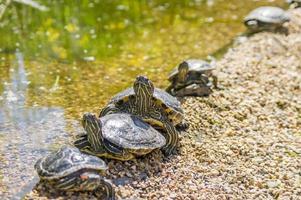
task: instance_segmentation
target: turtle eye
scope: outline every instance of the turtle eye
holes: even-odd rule
[[[167,106],[165,104],[161,104],[161,106],[165,109],[167,109]]]
[[[124,104],[124,100],[121,100],[116,103],[116,104],[120,106]]]

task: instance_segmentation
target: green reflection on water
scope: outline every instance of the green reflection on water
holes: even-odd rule
[[[228,43],[234,37],[245,30],[241,22],[244,15],[253,8],[262,5],[284,5],[282,0],[271,1],[267,0],[256,1],[248,0],[180,0],[176,1],[156,0],[122,0],[104,1],[98,0],[90,1],[86,0],[66,1],[62,0],[52,1],[40,1],[49,8],[49,12],[43,12],[18,4],[12,4],[0,22],[1,71],[0,93],[3,89],[3,82],[8,79],[11,59],[13,59],[13,53],[17,48],[24,54],[26,61],[26,69],[30,83],[27,95],[27,105],[59,106],[64,107],[68,116],[79,117],[81,112],[88,111],[97,112],[107,99],[122,89],[129,86],[136,75],[141,74],[148,75],[155,83],[157,87],[165,87],[167,83],[166,78],[170,70],[183,59],[190,58],[204,58]]]

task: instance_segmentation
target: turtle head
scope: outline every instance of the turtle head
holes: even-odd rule
[[[251,20],[247,20],[246,19],[245,24],[250,30],[254,31],[258,29],[259,27],[258,21],[253,19]]]
[[[152,82],[147,77],[143,76],[137,76],[136,80],[135,80],[133,88],[136,95],[137,94],[139,96],[152,96],[154,92],[154,86]]]
[[[100,148],[103,139],[102,137],[102,133],[101,129],[102,125],[100,120],[93,114],[90,113],[86,113],[83,115],[82,124],[84,128],[87,133],[87,138],[93,149],[96,149]]]
[[[188,75],[189,67],[188,63],[185,61],[181,63],[180,63],[178,67],[178,81],[182,83],[185,82],[187,75]]]
[[[181,73],[186,75],[188,73],[189,67],[188,63],[185,61],[183,61],[183,62],[179,64],[178,69],[179,73]]]
[[[90,113],[86,113],[83,115],[82,124],[84,128],[88,133],[93,132],[99,132],[101,128],[101,124],[98,118],[93,114]]]

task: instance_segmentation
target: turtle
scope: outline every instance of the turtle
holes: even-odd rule
[[[290,18],[286,11],[278,7],[267,6],[263,6],[257,8],[252,11],[246,16],[244,20],[244,24],[248,27],[251,32],[257,32],[266,30],[267,31],[275,31],[284,27],[281,26],[286,22],[290,21]]]
[[[115,194],[112,185],[111,181],[106,179],[102,176],[107,168],[106,163],[101,159],[95,156],[85,154],[81,153],[78,149],[74,147],[64,146],[57,151],[39,159],[34,166],[39,176],[42,181],[51,185],[56,189],[64,191],[92,191],[96,190],[100,188],[104,188],[108,199],[115,200]]]
[[[287,3],[293,5],[294,5],[295,8],[301,7],[301,0],[286,0]]]
[[[206,96],[210,94],[212,92],[211,87],[213,84],[214,88],[218,88],[217,85],[217,77],[211,72],[216,68],[209,63],[203,60],[197,59],[188,59],[179,64],[176,68],[174,68],[170,74],[168,79],[171,83],[169,87],[165,90],[174,96],[178,96],[177,93],[178,90],[183,89],[187,86],[188,86],[195,83],[199,85],[198,89],[202,89],[203,92],[200,91],[202,90],[198,90],[198,96]],[[185,92],[188,96],[189,94],[190,96],[189,91],[194,92],[190,90]],[[212,78],[212,82],[211,82],[209,78]]]
[[[119,113],[107,115],[99,118],[90,113],[85,113],[83,116],[82,123],[86,133],[78,136],[74,143],[75,146],[79,148],[83,152],[101,157],[106,157],[126,161],[124,160],[129,160],[137,156],[141,156],[149,153],[155,149],[158,149],[165,145],[166,141],[163,135],[151,126],[143,121],[142,119],[137,116],[124,113]]]
[[[166,92],[158,88],[155,88],[151,80],[144,76],[139,75],[134,82],[133,86],[115,95],[101,111],[99,116],[101,117],[108,114],[117,113],[128,113],[139,116],[146,122],[150,124],[156,128],[161,130],[166,139],[166,143],[161,149],[163,153],[167,156],[171,155],[175,151],[179,141],[178,134],[178,130],[174,127],[181,124],[184,117],[184,113],[181,107],[180,103],[177,99]]]

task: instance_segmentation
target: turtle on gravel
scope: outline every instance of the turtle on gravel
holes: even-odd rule
[[[104,178],[101,174],[103,174],[107,167],[104,161],[97,157],[81,153],[77,148],[71,147],[63,147],[57,151],[51,154],[38,160],[34,166],[41,180],[51,185],[55,188],[59,190],[66,191],[92,191],[104,188],[108,199],[115,200],[115,195],[114,190],[110,181]]]
[[[135,157],[147,154],[156,149],[158,149],[165,145],[166,141],[163,135],[151,126],[138,117],[133,115],[120,113],[107,115],[100,118],[97,118],[94,114],[86,113],[83,117],[82,123],[87,134],[79,135],[74,144],[77,147],[82,151],[93,155],[121,160],[129,160]]]
[[[286,2],[292,5],[296,8],[301,7],[301,0],[286,0]]]
[[[278,7],[266,6],[262,6],[264,7],[259,7],[250,12],[245,18],[244,20],[244,24],[249,28],[251,32],[268,31],[275,31],[280,29],[284,27],[281,26],[286,22],[290,21],[290,17],[286,11]]]
[[[179,66],[174,69],[170,74],[168,79],[172,84],[165,90],[174,96],[183,96],[184,93],[186,97],[187,96],[207,96],[212,92],[211,88],[212,84],[217,89],[217,78],[212,72],[215,68],[207,62],[203,60],[193,59],[189,59],[179,64]],[[186,90],[185,88],[192,84],[198,85],[197,87],[190,87]],[[192,90],[192,88],[196,89],[196,91]],[[182,91],[179,94],[178,91],[180,90]]]
[[[153,83],[147,78],[143,76],[138,76],[135,81],[133,86],[119,93],[112,98],[107,105],[100,113],[100,117],[113,113],[127,113],[139,116],[146,122],[154,126],[155,128],[163,130],[162,133],[166,139],[166,143],[161,149],[166,156],[172,154],[175,150],[178,144],[179,139],[178,136],[178,132],[175,127],[176,125],[180,125],[184,117],[183,111],[180,103],[177,99],[166,92],[160,89],[154,87]]]

